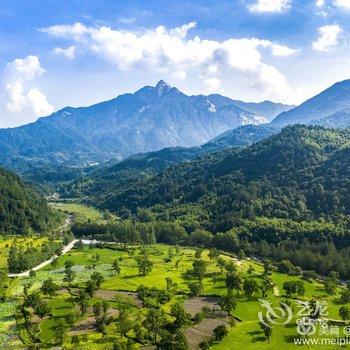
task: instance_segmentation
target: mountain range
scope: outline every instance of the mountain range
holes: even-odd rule
[[[279,130],[264,124],[258,126],[252,125],[242,126],[224,133],[218,137],[201,146],[188,148],[180,147],[167,148],[157,151],[133,155],[122,161],[110,164],[108,163],[95,169],[91,168],[84,168],[79,171],[74,171],[70,168],[66,169],[43,168],[39,168],[26,172],[24,175],[28,180],[55,187],[59,186],[60,193],[64,196],[89,196],[92,192],[96,195],[100,193],[112,191],[115,185],[128,187],[129,183],[135,180],[144,179],[161,172],[169,167],[183,162],[187,162],[206,154],[213,153],[229,148],[239,148],[249,146],[278,132]]]
[[[244,139],[250,133],[248,125],[268,124],[275,132],[288,125],[295,124],[317,125],[334,128],[350,127],[350,79],[337,83],[298,106],[285,105],[266,101],[259,103],[242,102],[217,94],[188,96],[162,80],[155,86],[146,86],[135,92],[121,95],[111,100],[86,107],[67,107],[47,117],[39,118],[36,122],[15,128],[0,129],[0,164],[23,173],[29,170],[50,166],[81,167],[112,161],[120,161],[136,154],[152,152],[169,147],[198,147],[205,144],[200,150],[184,152],[193,154],[240,145],[246,145]],[[260,140],[260,128],[254,130],[252,139]],[[267,136],[271,135],[263,127],[261,134]],[[240,127],[244,127],[236,132],[230,132]],[[242,132],[246,126],[248,130]]]
[[[283,111],[288,110],[294,106],[278,104],[267,101],[260,103],[246,103],[216,94],[207,96],[202,95],[188,96],[161,80],[155,87],[146,86],[132,94],[128,93],[111,100],[88,107],[75,108],[67,107],[47,117],[39,118],[36,122],[15,128],[0,129],[0,164],[21,172],[44,164],[78,166],[107,161],[112,159],[121,160],[133,154],[159,150],[165,147],[191,147],[203,144],[229,130],[243,125],[265,123]]]

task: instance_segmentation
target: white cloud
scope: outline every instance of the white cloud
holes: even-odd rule
[[[42,115],[53,113],[54,108],[47,100],[46,96],[36,88],[32,87],[28,87],[28,83],[35,81],[36,78],[41,76],[45,71],[40,64],[39,58],[36,56],[28,56],[23,59],[15,59],[14,61],[7,63],[7,83],[5,87],[8,95],[9,100],[7,101],[6,106],[7,110],[12,113],[20,113],[24,112],[29,113],[36,117]]]
[[[262,13],[280,13],[290,8],[291,2],[291,0],[257,0],[257,2],[252,4],[248,7],[251,12]]]
[[[181,70],[178,70],[171,72],[171,74],[173,78],[178,80],[182,80],[186,79],[187,75],[186,71]]]
[[[343,8],[350,9],[350,0],[334,0],[334,2],[333,2],[335,6],[341,7]]]
[[[329,51],[333,48],[338,44],[339,36],[342,32],[342,28],[338,25],[336,24],[332,24],[334,25],[326,25],[318,28],[319,36],[317,40],[312,43],[312,47],[314,50],[321,51]]]
[[[259,45],[263,46],[271,49],[273,55],[276,56],[288,56],[293,54],[297,52],[299,50],[289,48],[289,47],[277,44],[272,42],[268,40],[259,40]]]
[[[176,37],[185,38],[187,35],[188,31],[196,27],[197,25],[198,24],[194,21],[189,23],[188,23],[174,29],[170,30],[170,35],[172,35]]]
[[[34,88],[29,90],[26,97],[28,101],[28,104],[30,107],[34,112],[36,116],[46,115],[50,114],[54,111],[54,107],[47,101],[47,97],[41,92],[37,89]]]
[[[218,75],[229,70],[237,72],[246,77],[256,87],[270,94],[270,98],[286,98],[291,96],[292,91],[283,75],[274,67],[265,62],[263,55],[267,49],[273,56],[287,56],[293,54],[296,50],[270,41],[253,38],[230,39],[222,41],[202,39],[197,36],[189,39],[188,32],[197,25],[194,21],[177,28],[171,29],[160,26],[154,29],[147,29],[139,31],[116,30],[106,26],[98,27],[88,27],[80,23],[76,23],[72,25],[56,25],[42,30],[54,36],[73,40],[83,50],[91,51],[115,64],[121,70],[128,70],[134,68],[140,68],[154,71],[158,73],[168,73],[178,79],[185,79],[191,72],[202,79],[205,85],[218,86]]]
[[[15,59],[14,61],[7,63],[8,70],[11,72],[9,73],[19,76],[23,79],[31,80],[37,77],[42,75],[45,71],[40,65],[39,58],[36,56],[30,55],[23,59]]]
[[[21,82],[14,82],[14,83],[6,85],[6,89],[9,95],[10,99],[11,100],[6,103],[6,106],[8,111],[13,113],[20,112],[24,109],[27,103],[26,97],[24,94],[24,90]]]
[[[214,74],[218,72],[218,67],[215,65],[211,65],[207,68],[207,72],[210,74]]]
[[[62,55],[67,58],[69,59],[73,59],[75,56],[76,51],[76,47],[74,46],[69,46],[68,48],[64,48],[56,47],[53,51],[53,53],[58,55]]]
[[[208,88],[209,92],[217,91],[219,88],[221,84],[221,83],[220,79],[213,77],[214,78],[209,78],[204,81]]]
[[[56,37],[71,38],[77,40],[78,40],[84,36],[89,30],[86,26],[78,22],[73,25],[55,25],[41,30],[51,35]]]
[[[318,9],[319,9],[316,13],[316,15],[323,17],[325,20],[328,17],[330,8],[329,6],[325,6],[326,4],[325,0],[316,0],[315,4]]]

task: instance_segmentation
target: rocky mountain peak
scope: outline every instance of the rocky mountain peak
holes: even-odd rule
[[[155,89],[158,95],[160,96],[169,91],[172,87],[167,83],[163,80],[160,80],[155,87]]]

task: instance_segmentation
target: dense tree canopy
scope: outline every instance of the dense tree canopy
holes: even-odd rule
[[[297,125],[285,128],[280,134],[274,135],[252,146],[241,149],[229,149],[204,155],[196,159],[171,166],[159,174],[129,177],[127,182],[110,178],[107,191],[97,191],[90,193],[90,201],[99,206],[118,213],[127,220],[112,227],[104,227],[102,232],[116,240],[130,242],[151,241],[174,244],[184,243],[215,248],[241,254],[249,254],[281,260],[286,260],[306,270],[314,270],[324,275],[333,270],[339,271],[342,276],[350,277],[350,239],[349,235],[350,193],[350,133],[348,129],[334,130],[308,126]],[[97,233],[101,228],[92,229],[75,227],[74,232],[80,236]]]
[[[242,149],[230,149],[205,155],[194,160],[175,165],[156,175],[139,176],[128,178],[127,187],[124,181],[113,177],[109,178],[108,192],[94,188],[89,194],[91,201],[103,208],[118,211],[127,209],[134,213],[141,207],[150,208],[159,218],[166,212],[170,219],[197,221],[215,231],[223,231],[235,226],[235,221],[242,218],[247,219],[262,216],[289,219],[297,221],[322,218],[336,220],[350,213],[350,165],[349,130],[332,130],[319,127],[294,126],[286,128],[280,133],[249,147]]]
[[[44,199],[31,187],[23,182],[20,177],[4,169],[0,168],[0,233],[13,234],[24,234],[36,232],[45,232],[54,224],[56,219],[54,214],[49,209]]]

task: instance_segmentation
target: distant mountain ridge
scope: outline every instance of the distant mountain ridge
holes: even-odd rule
[[[255,114],[261,115],[262,116],[269,121],[271,121],[277,116],[281,113],[292,109],[296,107],[295,105],[291,105],[279,103],[275,103],[270,101],[265,100],[265,101],[257,103],[253,102],[245,102],[238,100],[234,100],[235,104],[243,109]]]
[[[62,172],[58,171],[54,172],[50,169],[35,169],[34,171],[26,173],[25,177],[31,181],[36,181],[47,184],[56,185],[63,182],[59,190],[63,196],[84,196],[88,195],[92,192],[96,195],[102,192],[113,191],[113,187],[125,185],[129,186],[130,182],[135,180],[145,178],[163,171],[169,167],[184,162],[190,161],[198,157],[206,154],[220,151],[229,148],[239,148],[249,146],[278,132],[278,130],[266,125],[247,125],[226,132],[209,142],[201,146],[188,148],[180,147],[167,148],[157,151],[140,154],[137,154],[115,164],[110,164],[92,169],[86,169],[84,173],[76,174],[76,180],[64,184]],[[66,169],[63,174],[68,182],[71,175],[72,169]]]
[[[322,126],[329,128],[346,128],[350,127],[350,108],[345,108],[328,116],[327,117],[312,121],[311,124],[314,124]]]
[[[345,80],[335,84],[313,97],[303,103],[299,106],[287,111],[285,111],[278,115],[270,124],[274,127],[283,127],[287,125],[298,124],[311,124],[332,127],[350,127],[350,80]]]
[[[47,117],[39,118],[36,122],[20,127],[8,129],[0,129],[0,164],[18,171],[22,171],[46,164],[78,166],[115,159],[123,159],[134,154],[160,150],[165,147],[189,147],[198,146],[207,142],[224,132],[243,125],[266,123],[274,111],[288,110],[292,106],[264,102],[260,104],[240,102],[220,95],[208,95],[188,96],[161,80],[155,87],[146,86],[135,92],[121,95],[109,101],[103,102],[87,107],[67,107]]]

